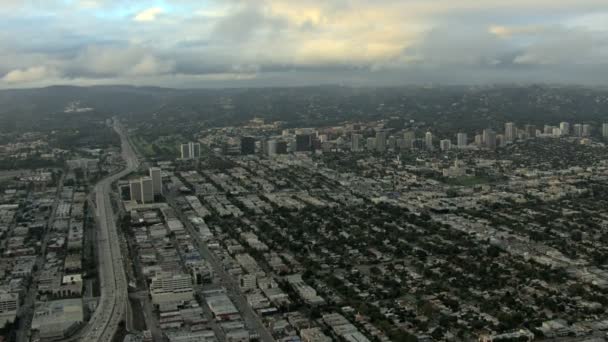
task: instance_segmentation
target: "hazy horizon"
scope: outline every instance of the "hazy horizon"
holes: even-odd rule
[[[42,87],[52,85],[127,85],[178,88],[220,88],[298,86],[329,84],[352,86],[390,86],[420,84],[551,83],[589,85],[608,85],[608,2],[596,0],[568,1],[482,1],[363,0],[309,1],[266,0],[260,1],[236,0],[115,1],[103,0],[58,0],[36,1],[0,0],[0,89]]]

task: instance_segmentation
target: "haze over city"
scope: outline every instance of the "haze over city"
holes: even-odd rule
[[[128,84],[186,88],[211,87],[291,86],[325,84],[363,85],[521,83],[552,83],[605,84],[608,77],[608,2],[601,0],[511,0],[460,1],[444,0],[330,0],[177,0],[173,1],[51,0],[38,1],[2,0],[0,4],[0,88],[38,87],[57,84],[68,85]]]

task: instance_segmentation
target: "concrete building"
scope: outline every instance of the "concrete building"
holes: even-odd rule
[[[414,141],[416,138],[415,132],[413,131],[406,131],[404,134],[404,142],[405,148],[410,148],[410,150],[413,146]]]
[[[352,134],[351,143],[351,150],[354,151],[361,151],[362,149],[362,145],[363,135],[355,133]]]
[[[298,152],[308,152],[312,150],[312,135],[310,134],[297,134],[296,137],[296,147],[295,151]]]
[[[153,179],[150,177],[143,177],[140,179],[141,185],[140,184],[141,190],[141,203],[154,203],[154,190]]]
[[[161,195],[162,193],[162,178],[161,169],[157,167],[153,167],[149,169],[149,175],[152,179],[153,187],[153,194],[156,195]]]
[[[592,133],[592,126],[588,124],[584,124],[582,127],[582,136],[585,137],[590,137]]]
[[[573,130],[574,136],[578,137],[582,137],[583,135],[583,125],[579,124],[575,124],[573,127]]]
[[[562,135],[569,135],[570,133],[570,124],[567,122],[561,122],[559,127]]]
[[[2,327],[7,323],[11,323],[15,320],[17,313],[19,309],[19,296],[17,293],[5,292],[0,292],[0,323]]]
[[[161,311],[176,308],[184,302],[189,301],[194,299],[194,292],[192,286],[192,280],[190,276],[186,274],[181,274],[161,273],[152,278],[150,286],[150,291],[152,298],[152,302],[159,307]]]
[[[483,134],[483,143],[486,148],[491,149],[495,149],[496,147],[496,133],[491,129],[484,129]]]
[[[190,149],[190,145],[188,144],[181,144],[180,147],[181,155],[181,159],[190,159],[191,157]]]
[[[524,127],[525,135],[529,138],[535,138],[536,136],[536,128],[534,125],[526,124]]]
[[[268,156],[273,156],[277,154],[277,140],[271,139],[266,142],[266,152]]]
[[[451,141],[447,139],[445,139],[440,141],[440,147],[442,151],[447,151],[451,149]]]
[[[433,149],[433,135],[430,131],[425,134],[425,145],[426,149],[431,150]]]
[[[129,186],[130,184],[130,199],[136,201],[139,203],[143,202],[142,201],[142,195],[141,182],[139,179],[135,179],[130,181]]]
[[[376,139],[372,137],[368,137],[366,141],[366,148],[369,152],[370,151],[375,149],[375,141]]]
[[[505,131],[504,138],[505,142],[511,142],[515,141],[516,137],[516,127],[514,123],[512,122],[507,122],[509,123],[505,123]]]
[[[468,141],[467,134],[465,133],[458,133],[457,136],[457,147],[459,148],[463,148],[467,146],[468,145]]]
[[[255,154],[255,142],[256,144],[255,138],[248,136],[246,137],[242,137],[241,140],[241,154],[244,155],[250,155]]]
[[[608,138],[608,123],[603,123],[602,126],[602,137],[604,138]]]
[[[375,143],[376,151],[381,152],[385,152],[386,148],[387,132],[383,130],[381,130],[376,132],[376,138]]]
[[[84,319],[82,299],[65,299],[39,303],[34,313],[32,324],[32,330],[37,330],[41,339],[46,340],[62,339],[74,332],[82,323]]]

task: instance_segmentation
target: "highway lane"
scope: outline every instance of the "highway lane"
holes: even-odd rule
[[[116,218],[111,204],[110,195],[112,191],[111,185],[116,181],[134,171],[138,168],[139,162],[120,124],[115,119],[114,130],[120,135],[122,156],[126,163],[126,169],[111,175],[98,182],[95,187],[97,221],[99,225],[98,238],[98,251],[99,273],[101,295],[98,306],[85,328],[72,339],[80,341],[111,341],[121,321],[123,321],[128,311],[128,285],[123,263],[123,257],[121,252],[119,235],[116,223]]]

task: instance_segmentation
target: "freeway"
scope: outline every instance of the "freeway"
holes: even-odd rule
[[[124,130],[117,120],[114,120],[114,130],[120,135],[122,156],[126,163],[126,168],[99,181],[95,187],[96,216],[99,228],[98,235],[98,253],[100,286],[101,294],[98,306],[87,325],[76,338],[80,341],[111,341],[118,328],[128,311],[128,286],[126,274],[124,268],[119,236],[116,224],[116,218],[111,204],[110,195],[112,191],[111,187],[114,182],[139,168],[139,161],[126,136]]]

